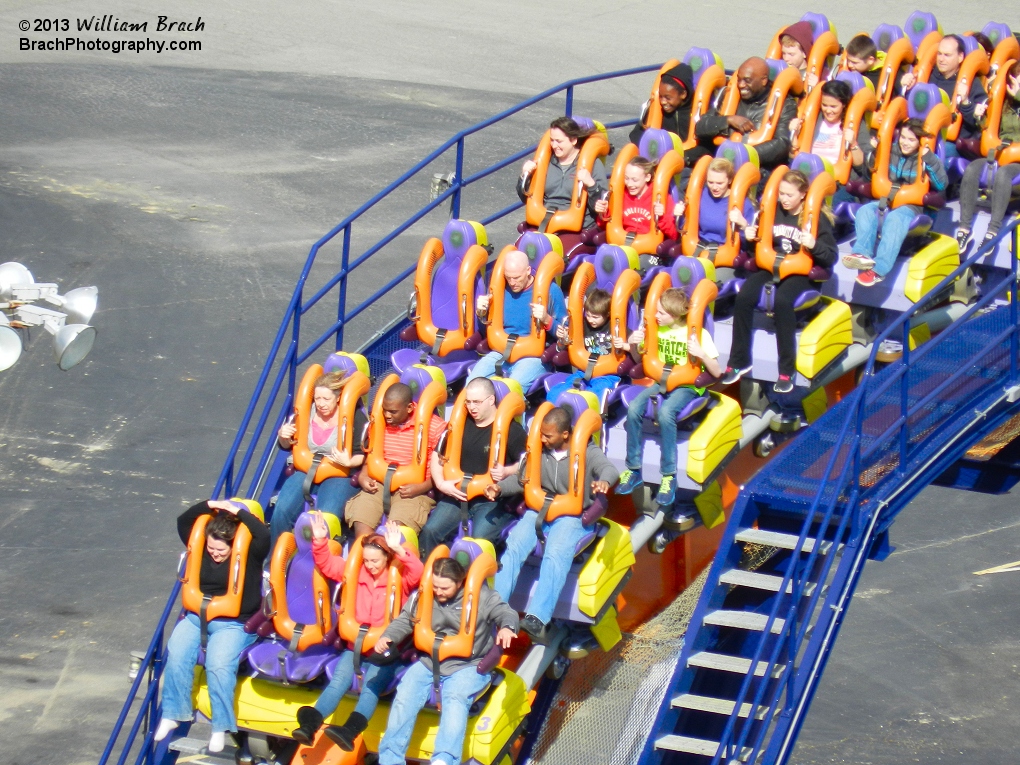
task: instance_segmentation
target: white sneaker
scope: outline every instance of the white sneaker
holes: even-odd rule
[[[154,736],[154,741],[159,742],[165,739],[169,733],[178,727],[179,723],[173,719],[161,718]]]
[[[860,254],[853,253],[842,256],[841,261],[846,268],[856,270],[872,270],[876,262],[871,258]]]
[[[217,753],[223,751],[225,744],[225,733],[221,731],[213,732],[210,738],[207,750],[211,753]]]

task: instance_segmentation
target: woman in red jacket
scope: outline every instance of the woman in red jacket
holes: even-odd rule
[[[386,526],[385,535],[369,534],[362,539],[362,563],[357,582],[347,582],[346,586],[357,586],[355,616],[359,624],[382,625],[385,620],[388,570],[395,558],[403,567],[401,605],[419,584],[423,569],[421,561],[401,544],[402,533],[398,524],[391,520]],[[377,705],[379,697],[393,679],[398,664],[392,662],[382,665],[366,662],[361,691],[355,710],[342,726],[328,726],[324,734],[346,751],[353,751],[354,741],[365,729]],[[339,659],[330,682],[314,706],[302,706],[297,713],[298,728],[292,733],[295,739],[307,745],[312,742],[325,717],[334,712],[343,696],[351,687],[354,679],[354,652],[349,645]],[[327,543],[329,532],[325,521],[320,514],[312,514],[313,554],[316,566],[324,576],[338,582],[344,581],[345,559],[331,555]]]

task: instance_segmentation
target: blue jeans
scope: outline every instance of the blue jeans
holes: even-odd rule
[[[245,633],[242,622],[221,617],[208,622],[208,641],[205,658],[205,671],[212,712],[212,732],[237,731],[234,700],[240,653],[257,640],[257,635]],[[194,673],[200,647],[200,624],[198,616],[189,612],[175,627],[168,642],[168,656],[163,678],[162,717],[182,722],[193,720],[192,696]]]
[[[549,371],[540,358],[532,357],[525,357],[511,364],[504,364],[504,377],[508,377],[519,382],[526,394],[539,376]],[[496,372],[496,365],[502,359],[502,354],[496,351],[492,351],[480,359],[472,369],[467,378],[468,382],[479,377],[493,377]]]
[[[271,537],[271,546],[275,547],[276,540],[283,532],[291,530],[304,508],[303,484],[306,476],[305,472],[295,471],[283,484],[279,492],[270,523]],[[312,487],[316,508],[324,512],[331,513],[342,519],[344,505],[360,490],[352,486],[348,477],[332,477]]]
[[[878,201],[866,204],[859,209],[855,221],[856,243],[852,249],[855,253],[871,257],[875,260],[874,272],[883,277],[892,269],[909,230],[909,226],[916,213],[908,206],[886,210],[882,229],[882,236],[876,252],[875,244],[878,228]]]
[[[689,386],[681,386],[664,396],[658,412],[660,435],[660,474],[675,476],[677,471],[676,457],[677,429],[676,417],[682,408],[698,396],[697,390]],[[631,403],[628,410],[626,423],[627,443],[626,465],[628,469],[637,471],[641,469],[643,462],[643,417],[648,403],[659,391],[658,385],[653,385],[644,389]]]
[[[383,667],[362,661],[363,680],[362,688],[354,711],[370,720],[375,710],[380,696],[386,689],[394,677],[398,664],[394,662]],[[337,662],[331,681],[320,695],[314,706],[325,717],[331,715],[337,708],[343,696],[352,687],[354,676],[354,652],[346,649]]]
[[[555,403],[556,399],[564,392],[573,388],[575,379],[581,381],[580,389],[593,392],[602,404],[607,391],[611,390],[620,382],[621,378],[615,375],[608,375],[594,378],[584,383],[584,372],[578,371],[569,376],[564,382],[554,386],[549,390],[546,399]]]
[[[431,762],[455,765],[461,764],[469,709],[472,697],[486,686],[490,676],[479,674],[475,666],[470,666],[441,679],[441,695],[442,709]],[[405,756],[418,714],[427,701],[433,680],[432,671],[419,660],[407,670],[400,682],[389,715],[387,727],[379,747],[379,765],[405,765]]]
[[[564,516],[543,525],[545,542],[536,591],[527,611],[546,624],[551,619],[571,566],[576,546],[588,529],[583,526],[580,518]],[[521,568],[535,547],[538,539],[535,524],[539,514],[529,508],[507,537],[505,553],[500,558],[501,568],[495,576],[495,590],[506,603],[514,591]]]
[[[421,557],[426,560],[435,547],[446,542],[456,532],[460,522],[460,503],[445,495],[439,494],[440,498],[430,515],[419,536]],[[469,501],[469,512],[472,523],[472,537],[486,539],[496,544],[504,527],[516,516],[506,511],[501,502],[489,501],[482,497],[477,497]]]

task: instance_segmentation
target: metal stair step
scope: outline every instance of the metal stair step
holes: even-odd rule
[[[704,618],[704,623],[715,626],[730,627],[755,631],[764,631],[768,619],[767,615],[748,611],[718,610],[709,613]],[[771,632],[779,635],[786,621],[781,618],[776,618],[773,623]]]
[[[783,583],[783,577],[769,574],[765,574],[737,569],[730,569],[720,574],[720,582],[724,584],[749,587],[778,593]],[[814,591],[815,582],[808,582],[804,589],[803,595],[808,596]],[[792,582],[788,582],[786,589],[786,594],[792,593]]]
[[[691,655],[688,659],[688,666],[692,666],[729,672],[746,675],[751,668],[751,660],[743,657],[733,656],[706,651],[702,651]],[[755,669],[755,676],[764,677],[768,664],[764,661],[759,661]],[[781,676],[785,669],[785,665],[776,663],[771,674],[774,679]]]
[[[736,540],[741,542],[758,544],[790,550],[796,550],[799,535],[752,528],[740,530],[736,535]],[[802,552],[809,553],[814,549],[816,539],[808,537],[800,548]],[[819,548],[820,553],[824,555],[831,549],[831,542],[825,539]]]
[[[665,749],[673,751],[691,753],[710,757],[714,757],[719,748],[718,742],[709,740],[677,735],[666,735],[655,740],[655,749]],[[751,747],[743,747],[739,759],[745,762],[750,755]]]
[[[736,703],[731,700],[686,693],[672,699],[671,706],[675,708],[681,708],[714,713],[728,716],[732,714]],[[751,703],[742,703],[738,717],[748,718],[751,707]],[[765,716],[767,709],[764,705],[759,705],[756,710],[755,719],[762,720]]]

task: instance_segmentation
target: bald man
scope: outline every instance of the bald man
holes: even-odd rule
[[[531,333],[532,322],[539,322],[545,326],[548,340],[554,339],[553,328],[564,321],[567,312],[562,292],[556,283],[551,284],[547,307],[534,302],[533,295],[534,276],[529,259],[523,252],[513,250],[504,257],[504,277],[506,285],[503,307],[503,326],[509,335],[527,336]],[[541,374],[551,370],[538,358],[524,357],[513,363],[503,364],[503,376],[517,380],[526,393]],[[492,351],[480,359],[468,376],[468,381],[481,377],[491,377],[496,374],[497,364],[503,359],[499,351]],[[488,312],[490,299],[488,295],[480,295],[476,301],[476,311],[483,316]]]
[[[700,142],[707,147],[712,147],[715,137],[728,137],[731,131],[747,135],[760,127],[766,115],[771,84],[768,65],[763,58],[753,57],[745,61],[737,71],[737,84],[741,99],[733,116],[721,115],[714,107],[697,122],[695,133]],[[772,139],[755,144],[763,173],[759,189],[763,189],[768,172],[789,159],[790,137],[789,122],[797,115],[797,99],[791,96],[784,100],[780,118]]]

